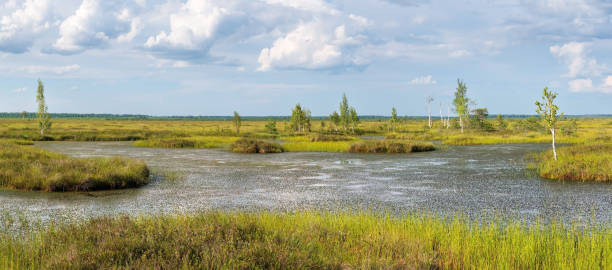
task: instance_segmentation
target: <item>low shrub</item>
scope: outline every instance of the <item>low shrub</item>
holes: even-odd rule
[[[241,138],[243,139],[238,140],[232,144],[230,148],[232,152],[243,153],[280,153],[284,151],[284,150],[279,144],[260,140],[245,138]]]

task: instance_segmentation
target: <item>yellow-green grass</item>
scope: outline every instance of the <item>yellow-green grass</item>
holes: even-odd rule
[[[374,141],[365,141],[356,143],[350,146],[348,151],[354,153],[404,153],[419,152],[434,151],[435,149],[433,143],[429,142],[418,142],[402,140],[378,140]]]
[[[46,151],[30,146],[24,146],[0,140],[0,188],[48,191],[85,191],[139,187],[149,182],[149,170],[145,163],[121,158],[74,158]]]
[[[554,161],[552,149],[536,155],[536,164],[533,164],[541,177],[552,179],[585,181],[612,182],[612,144],[589,144],[585,145],[580,145],[566,146],[557,148],[558,161]]]
[[[321,142],[303,141],[299,141],[295,142],[287,142],[282,144],[284,149],[289,152],[347,152],[350,147],[355,142],[351,141],[325,141]]]
[[[209,136],[198,136],[196,137],[170,138],[158,138],[139,141],[134,142],[134,146],[145,147],[175,148],[219,148],[228,147],[240,138],[238,137]]]
[[[476,145],[499,144],[508,144],[531,143],[551,143],[552,139],[551,135],[538,133],[531,133],[527,135],[520,136],[516,135],[509,135],[487,134],[456,135],[447,137],[443,140],[443,143],[449,145]],[[555,139],[557,143],[565,144],[584,143],[587,138],[573,137],[559,136]]]
[[[591,269],[612,269],[612,232],[610,225],[578,227],[561,225],[554,223],[548,225],[534,224],[527,226],[520,222],[479,222],[458,218],[442,218],[424,214],[413,214],[402,217],[368,214],[306,212],[290,213],[272,213],[217,212],[186,215],[145,217],[106,217],[73,224],[49,225],[45,228],[33,226],[21,234],[7,229],[0,230],[0,268],[7,269]]]
[[[42,138],[39,133],[37,122],[32,119],[28,120],[18,119],[0,119],[0,138],[7,138],[31,140],[109,141],[142,140],[170,140],[187,139],[195,137],[245,137],[264,139],[268,139],[280,136],[280,140],[290,142],[297,140],[309,141],[320,133],[336,132],[328,120],[323,128],[319,119],[312,122],[313,132],[309,134],[302,134],[298,136],[289,130],[289,122],[281,120],[277,121],[278,134],[269,134],[265,127],[266,121],[243,120],[239,136],[237,136],[231,121],[205,120],[188,121],[182,120],[113,120],[91,119],[52,119],[53,123],[52,129]],[[450,144],[488,144],[511,143],[534,143],[549,142],[550,136],[545,133],[521,130],[518,123],[521,119],[506,119],[507,129],[500,131],[482,132],[472,129],[466,129],[463,135],[459,129],[452,128],[448,129],[442,128],[439,121],[434,121],[431,130],[427,125],[427,120],[417,119],[411,119],[403,121],[396,125],[395,132],[390,128],[389,121],[385,120],[373,120],[363,119],[357,128],[359,132],[366,135],[389,136],[393,139],[402,139],[415,141],[432,140],[440,140]],[[557,131],[557,138],[560,143],[576,143],[596,141],[605,142],[612,142],[612,118],[577,118],[577,134],[570,136]],[[562,120],[560,126],[568,125],[569,120]],[[495,119],[488,120],[495,126]]]

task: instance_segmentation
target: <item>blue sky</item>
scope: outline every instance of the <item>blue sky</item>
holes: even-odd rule
[[[457,77],[467,82],[469,95],[478,107],[487,107],[491,113],[515,114],[532,114],[543,87],[547,86],[557,92],[561,110],[567,114],[612,114],[612,2],[605,0],[495,0],[447,1],[425,0],[117,0],[3,0],[0,6],[0,111],[35,111],[36,79],[41,78],[45,84],[50,112],[97,113],[132,113],[156,115],[228,115],[236,109],[243,115],[288,115],[293,104],[300,103],[311,110],[314,115],[326,115],[335,110],[344,91],[360,114],[388,115],[394,105],[400,115],[426,115],[425,97],[433,96],[434,112],[438,114],[441,103],[445,114],[452,100]]]

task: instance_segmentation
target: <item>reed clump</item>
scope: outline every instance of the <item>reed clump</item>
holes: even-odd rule
[[[74,158],[46,151],[29,146],[18,145],[10,142],[0,142],[0,187],[11,189],[32,190],[53,192],[62,191],[88,191],[112,189],[132,188],[147,184],[149,180],[149,170],[144,162],[120,158]]]
[[[143,147],[173,148],[222,148],[230,146],[230,145],[240,138],[236,137],[208,136],[197,136],[195,137],[171,138],[163,138],[151,139],[139,141],[134,142],[134,146]]]
[[[573,227],[554,223],[525,225],[519,222],[471,221],[460,217],[443,218],[425,214],[412,214],[401,217],[371,214],[303,212],[293,213],[275,213],[214,212],[187,215],[144,217],[113,217],[97,218],[81,223],[35,227],[23,233],[13,235],[6,230],[0,231],[0,268],[29,269],[293,269],[612,269],[612,232],[609,226]]]
[[[238,140],[232,144],[230,148],[232,152],[241,153],[258,153],[262,154],[271,153],[280,153],[284,152],[283,147],[279,144],[271,142],[260,140],[245,138],[241,138],[243,139]]]
[[[328,142],[347,141],[353,141],[357,139],[354,137],[345,136],[341,135],[325,134],[317,134],[313,136],[312,135],[310,141],[313,142]]]
[[[536,155],[535,166],[540,176],[545,178],[563,180],[591,181],[604,182],[612,182],[612,144],[599,144],[576,145],[560,147],[557,149],[558,157],[557,161],[553,160],[552,149]]]
[[[356,143],[350,146],[348,151],[352,153],[406,153],[417,152],[434,151],[435,149],[434,145],[429,142],[410,142],[390,140],[384,140],[380,141],[365,141]]]

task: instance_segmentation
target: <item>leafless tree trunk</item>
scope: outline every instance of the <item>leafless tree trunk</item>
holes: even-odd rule
[[[441,127],[443,128],[445,124],[444,125],[444,120],[442,112],[442,104],[440,101],[440,113]]]
[[[447,106],[447,112],[446,127],[447,129],[450,128],[450,106],[451,105]]]
[[[429,128],[432,128],[431,115],[431,103],[434,99],[430,96],[427,96],[426,100],[428,113],[428,122]]]
[[[557,155],[555,145],[555,129],[553,128],[551,129],[552,137],[552,146],[554,159],[556,162],[557,158]]]

